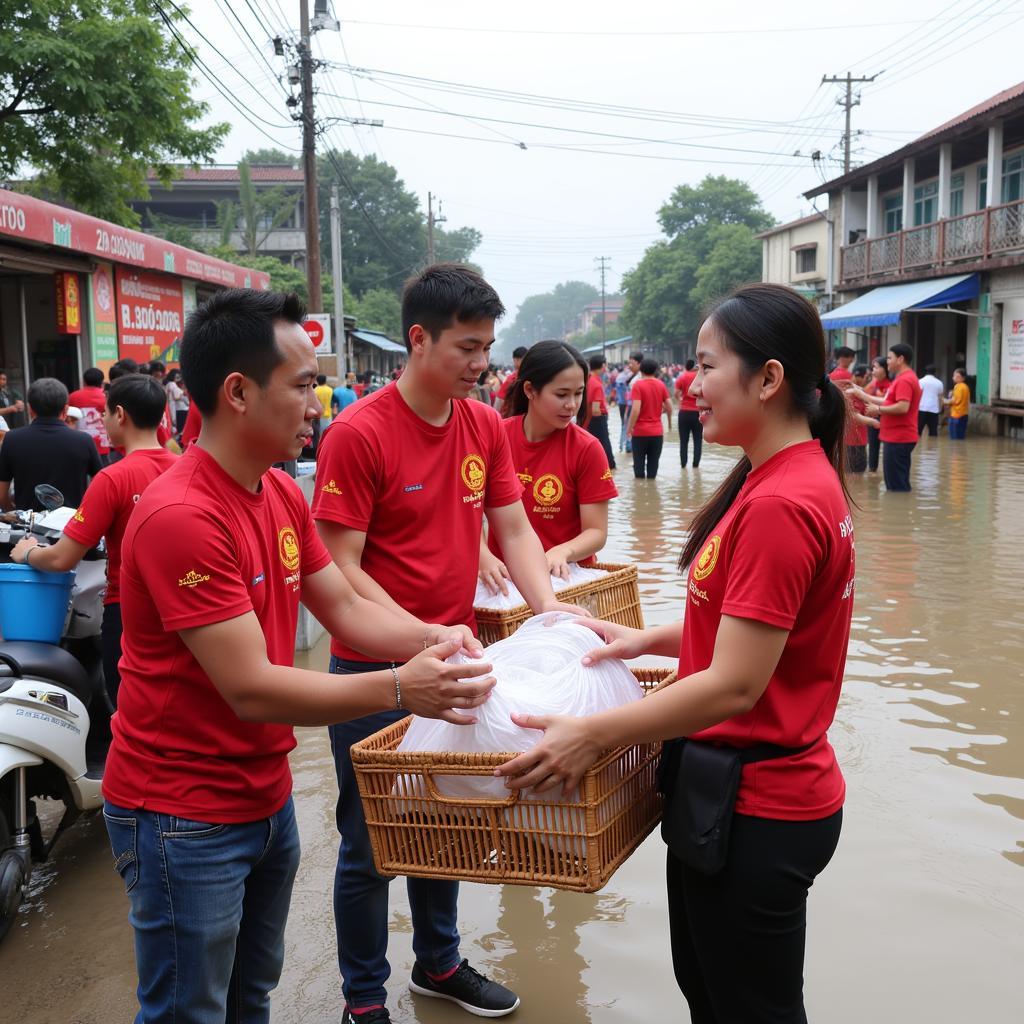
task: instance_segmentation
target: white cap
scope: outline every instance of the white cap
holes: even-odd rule
[[[72,406],[68,406],[66,410],[65,417],[67,419],[72,419],[81,420],[83,415],[80,408]]]

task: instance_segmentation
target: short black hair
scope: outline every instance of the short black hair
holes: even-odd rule
[[[935,375],[936,369],[935,364],[927,364],[925,367],[925,375]]]
[[[629,358],[630,360],[634,360],[638,362],[642,362],[644,356],[642,351],[636,350],[638,351],[631,352]]]
[[[111,383],[120,377],[130,373],[136,373],[140,371],[139,364],[133,359],[126,357],[119,360],[112,365],[108,372],[108,378]]]
[[[27,393],[27,400],[30,407],[37,416],[44,417],[52,417],[60,415],[68,403],[68,392],[66,387],[61,381],[51,377],[42,377],[32,382]]]
[[[527,353],[529,349],[525,346],[519,346],[513,350],[512,355],[513,359],[522,359]]]
[[[316,384],[319,386],[325,385],[327,380],[326,374],[316,374]]]
[[[860,376],[868,374],[870,371],[870,366],[865,363],[859,363],[854,365],[851,372],[852,372],[854,376]]]
[[[131,421],[137,428],[155,430],[162,420],[166,403],[166,393],[160,382],[148,375],[137,373],[123,375],[112,383],[107,393],[107,408],[112,413],[119,405],[123,408]]]
[[[90,367],[83,372],[82,378],[84,386],[93,387],[97,387],[102,385],[104,381],[104,375],[103,371],[95,367]]]
[[[685,362],[685,369],[688,371],[694,370],[696,366],[696,361],[692,358],[688,358]]]
[[[643,358],[640,363],[640,371],[642,375],[650,376],[656,374],[660,368],[658,362],[655,358],[647,356]]]
[[[855,351],[847,346],[840,346],[835,349],[835,358],[852,358],[856,355]]]
[[[888,350],[894,355],[898,357],[902,357],[908,365],[912,365],[913,357],[913,348],[907,343],[900,342],[889,346]]]
[[[153,360],[148,363],[147,372],[151,375],[157,373],[162,373],[166,372],[166,367],[164,363],[159,360]]]
[[[590,370],[598,370],[606,365],[606,359],[604,355],[600,354],[595,354],[590,356],[589,361]]]
[[[409,333],[412,326],[419,324],[435,340],[456,321],[497,320],[504,315],[505,309],[496,292],[481,275],[467,266],[455,263],[439,263],[429,266],[405,282],[401,302],[403,339],[408,353],[412,351]]]
[[[252,379],[262,388],[266,385],[272,372],[284,359],[275,341],[275,323],[281,320],[300,325],[306,316],[303,304],[297,294],[249,289],[226,289],[216,293],[194,310],[187,319],[180,347],[180,366],[189,395],[204,416],[212,415],[216,410],[220,388],[229,374],[239,372]]]

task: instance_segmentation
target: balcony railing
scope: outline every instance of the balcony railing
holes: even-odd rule
[[[863,241],[841,248],[841,279],[845,281],[893,275],[918,268],[979,261],[1024,248],[1024,199]]]

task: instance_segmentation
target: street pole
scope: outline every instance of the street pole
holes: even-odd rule
[[[432,200],[432,193],[428,192],[427,251],[427,264],[432,265],[435,261],[434,230],[434,224]]]
[[[602,332],[602,355],[605,355],[606,337],[606,295],[605,278],[607,265],[611,260],[607,257],[603,256],[594,259],[599,264],[601,276],[601,292],[602,314],[601,320]]]
[[[343,281],[341,233],[341,215],[337,183],[332,185],[330,207],[330,226],[333,288],[334,296],[337,375],[340,381],[344,381],[347,371],[347,350],[344,320]]]
[[[853,78],[849,71],[844,78],[834,76],[822,76],[822,84],[845,84],[845,97],[836,101],[838,105],[843,106],[845,111],[844,153],[843,174],[848,174],[851,168],[851,112],[853,107],[860,104],[860,98],[853,99],[852,84],[873,82],[881,72],[869,77],[863,77]]]
[[[305,188],[306,269],[309,305],[312,312],[323,312],[319,237],[319,222],[315,141],[315,125],[312,78],[313,64],[309,18],[308,0],[300,0],[300,51],[302,118],[302,140]]]

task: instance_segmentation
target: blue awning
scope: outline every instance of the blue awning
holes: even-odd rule
[[[862,327],[893,325],[899,323],[902,311],[931,308],[976,298],[980,290],[979,274],[975,273],[879,287],[821,316],[822,324],[826,330]]]
[[[352,337],[365,343],[387,352],[398,352],[406,355],[405,347],[393,341],[381,333],[358,329],[350,332]]]

